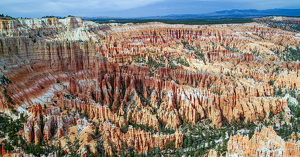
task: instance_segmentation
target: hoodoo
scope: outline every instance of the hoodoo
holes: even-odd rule
[[[85,21],[78,17],[69,17],[64,19],[49,18],[35,19],[0,19],[0,121],[2,149],[0,155],[22,156],[26,154],[51,156],[74,155],[84,156],[97,155],[121,156],[138,154],[149,155],[205,155],[212,156],[221,154],[231,156],[299,156],[300,148],[298,137],[299,111],[297,99],[300,86],[299,70],[300,66],[298,61],[300,38],[292,32],[270,27],[260,23],[209,25],[192,25],[155,23],[133,24],[100,24],[90,21]]]

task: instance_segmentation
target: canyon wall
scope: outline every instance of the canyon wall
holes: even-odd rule
[[[0,37],[1,74],[8,78],[12,82],[1,86],[0,99],[0,110],[10,112],[13,108],[19,113],[25,112],[29,117],[24,129],[23,137],[29,142],[35,142],[51,140],[55,137],[62,141],[64,137],[69,136],[74,126],[82,126],[91,132],[98,126],[104,141],[105,152],[111,155],[116,151],[120,153],[125,146],[132,147],[139,153],[149,151],[156,146],[163,151],[165,145],[174,141],[176,149],[181,147],[184,135],[180,130],[184,122],[192,124],[196,124],[205,119],[210,119],[215,127],[220,128],[226,120],[229,124],[234,121],[254,122],[269,117],[271,111],[274,114],[288,111],[287,100],[273,95],[276,87],[296,89],[300,86],[298,74],[300,66],[298,62],[287,63],[278,59],[273,53],[274,49],[283,50],[283,46],[269,43],[278,43],[280,39],[285,44],[291,44],[292,33],[271,28],[255,23],[244,24],[191,26],[185,25],[171,25],[159,23],[137,24],[129,24],[118,26],[106,24],[99,24],[71,17],[62,20],[53,18],[29,20],[0,20]],[[90,139],[91,147],[95,147],[96,140]],[[161,133],[167,129],[172,130],[176,133]],[[284,75],[287,68],[291,71],[288,75]],[[293,39],[298,45],[300,39]],[[82,132],[77,132],[78,136],[83,136]],[[244,155],[249,152],[243,149]],[[235,149],[228,152],[234,153]]]

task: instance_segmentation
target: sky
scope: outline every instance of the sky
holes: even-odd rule
[[[8,15],[14,17],[21,17],[40,18],[47,15],[62,16],[66,16],[70,15],[84,17],[99,17],[103,16],[112,17],[136,17],[159,16],[174,14],[199,14],[208,13],[216,11],[236,9],[254,9],[261,10],[278,8],[293,9],[300,9],[300,0],[0,0],[0,14]]]

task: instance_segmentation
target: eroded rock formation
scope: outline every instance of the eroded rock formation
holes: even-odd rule
[[[112,156],[114,151],[120,152],[126,146],[133,147],[136,152],[146,152],[157,146],[161,151],[166,144],[174,141],[175,148],[182,147],[183,135],[180,130],[183,123],[197,124],[204,119],[211,119],[212,125],[218,128],[222,126],[225,121],[257,121],[268,117],[270,113],[276,114],[288,108],[287,100],[274,96],[275,88],[287,88],[294,89],[300,86],[298,75],[300,66],[298,62],[283,62],[275,54],[275,50],[283,51],[284,47],[280,43],[296,47],[300,40],[290,32],[270,28],[256,23],[202,26],[172,25],[157,23],[117,25],[102,25],[92,22],[70,17],[62,20],[53,18],[30,20],[0,20],[0,37],[1,74],[7,77],[12,83],[1,85],[0,98],[0,110],[9,112],[14,107],[18,113],[25,112],[29,117],[23,131],[23,137],[29,142],[50,141],[56,138],[65,145],[64,150],[69,151],[63,137],[69,137],[71,132],[80,137],[85,135],[89,137],[79,149],[82,155],[87,152],[84,145],[88,143],[93,153],[97,153],[95,141],[87,132],[91,132],[98,126],[104,141],[105,152]],[[171,134],[160,132],[166,129],[177,131]],[[247,156],[248,150],[241,149],[243,154]],[[257,148],[254,154],[267,152],[256,152]],[[228,152],[235,153],[235,149]],[[255,136],[261,136],[257,132]]]
[[[291,156],[295,157],[300,155],[300,146],[298,142],[291,140],[290,140],[286,142],[279,136],[276,133],[270,125],[267,129],[267,127],[263,127],[261,131],[262,132],[258,132],[256,130],[255,132],[251,139],[249,139],[248,135],[244,136],[238,134],[234,137],[230,137],[227,148],[228,150],[228,156],[237,156],[235,155],[242,156],[269,156],[273,157],[278,156]]]

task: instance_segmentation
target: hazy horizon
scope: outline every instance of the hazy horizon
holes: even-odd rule
[[[285,1],[283,0],[264,1],[258,0],[223,0],[225,1],[217,0],[173,0],[175,1],[167,0],[116,0],[112,1],[106,0],[100,0],[96,1],[88,0],[83,1],[75,0],[46,0],[42,1],[34,0],[23,1],[19,0],[0,0],[0,14],[8,15],[14,17],[18,17],[39,18],[48,15],[60,16],[62,17],[70,15],[84,17],[117,17],[128,18],[154,16],[163,16],[173,14],[201,14],[224,10],[239,9],[239,10],[254,9],[260,10],[271,9],[300,9],[300,1],[296,0]]]

